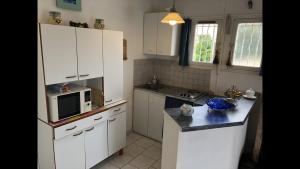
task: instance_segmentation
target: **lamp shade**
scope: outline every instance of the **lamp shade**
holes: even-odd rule
[[[180,24],[185,23],[184,21],[178,12],[170,12],[160,21],[163,23],[169,23],[171,25]]]

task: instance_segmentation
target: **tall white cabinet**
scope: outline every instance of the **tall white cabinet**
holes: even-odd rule
[[[162,18],[168,13],[165,12],[160,12],[156,13],[145,13],[144,16],[144,34],[143,45],[144,43],[143,51],[144,49],[144,54],[161,55],[168,56],[176,56],[178,53],[180,33],[180,25],[176,25],[172,26],[168,24],[161,23]]]
[[[163,122],[163,113],[165,101],[165,96],[144,90],[136,89],[134,91],[134,102],[133,123],[133,130],[136,132],[154,139],[160,141],[162,140]]]
[[[104,72],[104,105],[107,105],[123,99],[123,32],[119,31],[103,30],[103,50]]]
[[[78,28],[67,26],[44,24],[40,24],[41,34],[41,42],[42,46],[43,62],[45,72],[45,84],[47,85],[67,82],[79,80],[83,80],[103,76],[102,46],[102,31],[95,29]]]

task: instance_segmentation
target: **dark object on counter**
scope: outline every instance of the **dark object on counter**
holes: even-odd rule
[[[250,0],[248,2],[248,8],[251,9],[253,8],[253,2],[254,1]]]
[[[219,53],[217,49],[215,55],[213,62],[213,64],[219,64]]]
[[[188,104],[194,106],[192,107],[197,106],[202,106],[202,105],[194,103],[194,102],[189,101],[181,99],[176,98],[174,97],[166,96],[165,103],[165,108],[178,108],[182,106],[184,104]]]
[[[78,23],[71,21],[69,23],[70,26],[77,27],[89,28],[87,23],[82,23],[78,22]]]

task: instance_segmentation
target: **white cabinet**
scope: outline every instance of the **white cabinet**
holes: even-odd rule
[[[41,39],[43,58],[43,63],[45,72],[45,81],[46,85],[68,82],[72,81],[89,79],[103,76],[102,42],[102,30],[82,28],[78,28],[67,26],[44,24],[40,24],[41,32]]]
[[[161,12],[157,13],[146,13],[144,16],[144,54],[164,55],[165,56],[176,56],[178,53],[180,33],[180,25],[176,25],[172,26],[168,24],[165,24],[160,22],[163,17],[168,13],[165,12]]]
[[[148,100],[149,102],[148,92],[141,90],[136,90],[138,89],[134,90],[134,103],[133,122],[133,127],[134,131],[143,135],[147,136],[148,132]]]
[[[55,157],[56,169],[85,169],[85,157],[84,140],[84,136],[83,131],[79,131],[79,132],[73,134],[54,141],[54,147]]]
[[[61,26],[46,24],[41,24],[41,33],[42,47],[43,59],[45,78],[45,82],[47,85],[50,84],[60,83],[78,80],[77,71],[77,62],[76,45],[76,41],[75,28],[67,26]]]
[[[148,127],[148,136],[155,139],[160,141],[162,140],[163,122],[163,113],[165,102],[165,97],[161,95],[152,93],[150,93],[149,96],[149,104]]]
[[[120,100],[123,99],[123,32],[117,31],[103,30],[103,51],[104,73],[104,105],[110,104]]]
[[[157,94],[143,90],[135,89],[134,92],[134,103],[133,124],[133,130],[136,132],[154,139],[160,141],[162,140],[163,118],[163,113],[165,101],[165,96]]]
[[[85,145],[86,165],[86,169],[88,169],[92,167],[101,161],[108,157],[107,138],[107,120],[106,120],[102,122],[85,130]]]
[[[144,47],[143,45],[144,50],[144,54],[156,54],[156,43],[157,27],[157,23],[158,15],[155,13],[149,13],[144,16]]]
[[[78,70],[79,80],[83,80],[92,78],[101,77],[103,76],[103,70],[102,49],[102,31],[95,29],[80,28],[76,28],[77,47],[78,65]]]
[[[121,149],[126,146],[126,112],[121,112],[121,113],[111,116],[108,121],[108,146],[109,156],[115,153]]]

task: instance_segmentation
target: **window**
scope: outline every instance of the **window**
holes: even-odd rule
[[[214,58],[216,46],[217,37],[218,29],[218,24],[216,23],[199,23],[195,25],[194,42],[193,49],[192,62],[197,62],[212,63]]]
[[[258,23],[239,23],[237,26],[236,37],[235,37],[233,54],[232,59],[232,65],[236,66],[255,67],[260,67],[262,58],[262,23],[260,22]]]

